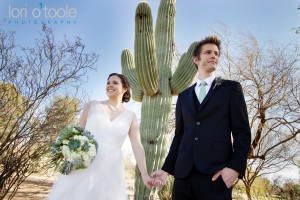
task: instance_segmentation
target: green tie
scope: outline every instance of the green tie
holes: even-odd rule
[[[202,80],[200,84],[200,91],[198,95],[198,99],[200,103],[201,104],[206,95],[206,91],[205,86],[208,84],[206,82]]]

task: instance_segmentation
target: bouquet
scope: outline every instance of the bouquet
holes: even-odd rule
[[[52,155],[51,163],[56,167],[54,168],[63,174],[67,175],[72,171],[78,169],[82,169],[87,168],[94,159],[97,153],[98,145],[92,134],[81,127],[72,125],[67,127],[62,130],[56,140],[52,145],[51,151]]]

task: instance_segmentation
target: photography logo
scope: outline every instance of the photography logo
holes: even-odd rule
[[[39,2],[36,7],[30,8],[26,4],[21,7],[17,7],[10,4],[8,6],[8,14],[7,18],[0,19],[0,25],[4,24],[13,25],[36,24],[59,25],[67,25],[76,24],[77,9],[72,7],[67,4],[61,7],[51,7],[46,5],[42,2]]]

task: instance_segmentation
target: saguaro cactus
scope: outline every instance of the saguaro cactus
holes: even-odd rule
[[[142,103],[140,131],[141,131],[141,139],[145,149],[148,172],[151,172],[160,168],[166,153],[165,142],[165,136],[168,132],[169,125],[168,124],[171,110],[172,96],[176,95],[190,85],[197,71],[192,61],[192,52],[196,43],[191,44],[187,52],[182,55],[173,75],[171,70],[174,54],[174,45],[175,7],[175,0],[161,0],[156,23],[155,32],[153,35],[153,29],[151,9],[149,4],[144,1],[140,2],[137,7],[135,17],[135,32],[134,59],[129,49],[124,49],[121,56],[122,72],[130,81],[133,93],[133,99]],[[141,200],[150,198],[156,191],[151,192],[144,187],[139,171],[136,169],[135,192],[135,199]]]

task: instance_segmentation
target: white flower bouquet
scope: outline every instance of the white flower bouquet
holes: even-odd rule
[[[52,157],[51,162],[54,166],[56,170],[66,175],[70,173],[70,172],[74,170],[87,168],[94,159],[97,153],[98,145],[92,134],[88,131],[79,126],[72,125],[65,128],[61,131],[57,139],[52,145],[51,151],[52,153]]]

